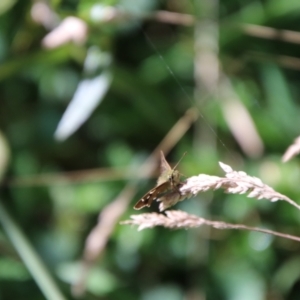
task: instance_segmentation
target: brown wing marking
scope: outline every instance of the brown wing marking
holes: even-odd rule
[[[160,194],[162,193],[168,188],[169,182],[165,182],[160,185],[152,189],[148,192],[135,204],[134,209],[138,210],[146,206],[150,207],[153,201],[159,198]]]

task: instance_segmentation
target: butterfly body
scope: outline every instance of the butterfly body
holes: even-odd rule
[[[179,171],[175,169],[178,164],[172,169],[166,160],[162,151],[161,152],[161,174],[157,181],[157,185],[149,191],[135,204],[134,208],[138,210],[146,206],[150,207],[153,201],[156,200],[170,192],[178,191],[178,187],[180,183],[180,175]]]

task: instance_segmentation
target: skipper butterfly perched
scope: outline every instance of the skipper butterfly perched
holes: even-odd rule
[[[158,199],[170,193],[178,192],[179,196],[180,194],[178,187],[180,184],[180,173],[176,168],[183,157],[186,153],[182,157],[178,162],[173,169],[170,166],[166,160],[164,155],[162,151],[160,152],[161,162],[160,168],[161,173],[157,181],[157,185],[149,191],[135,204],[134,209],[138,210],[146,206],[150,207],[153,201]]]

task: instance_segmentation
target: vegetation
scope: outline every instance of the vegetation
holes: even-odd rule
[[[299,141],[299,82],[300,4],[296,1],[171,1],[25,1],[5,0],[0,3],[0,225],[0,299],[9,299],[96,299],[148,300],[167,299],[222,299],[227,300],[300,299],[299,215],[300,190],[298,165]],[[181,174],[182,187],[191,198],[181,201],[165,212],[160,212],[157,201],[139,211],[133,209],[134,204],[153,187],[158,176],[159,154],[161,149],[172,168],[185,152],[188,152],[177,168]],[[229,174],[237,174],[271,191],[271,195],[248,186],[231,185]],[[165,208],[181,199],[167,193],[160,207]],[[187,186],[191,177],[202,173],[194,190]],[[143,228],[154,227],[139,232],[135,226],[121,225],[127,219]],[[204,178],[218,180],[209,186],[199,188]],[[153,217],[150,226],[144,226],[146,221]],[[260,199],[248,198],[243,192]],[[156,224],[178,229],[161,228]],[[218,191],[222,186],[228,193]],[[289,153],[283,156],[289,146]]]

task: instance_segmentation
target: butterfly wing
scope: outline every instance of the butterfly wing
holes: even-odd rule
[[[170,166],[166,160],[164,155],[162,151],[160,151],[160,155],[161,161],[160,169],[161,173],[165,172],[166,171],[170,171],[172,170]]]
[[[162,151],[160,153],[161,162],[160,167],[160,175],[157,180],[157,186],[161,185],[162,184],[167,181],[168,181],[168,174],[171,174],[172,170],[170,166],[166,160],[164,155]]]
[[[169,186],[169,182],[165,182],[157,186],[149,191],[135,204],[134,209],[138,210],[146,206],[149,207],[151,206],[152,202],[158,198],[161,194],[162,193],[167,190]]]

